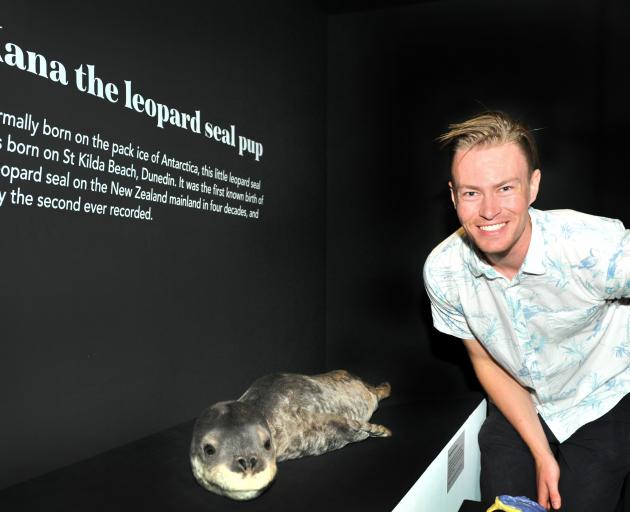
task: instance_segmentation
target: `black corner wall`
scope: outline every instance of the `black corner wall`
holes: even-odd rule
[[[149,2],[10,2],[3,6],[0,22],[0,111],[24,120],[29,113],[33,119],[91,137],[87,146],[38,132],[34,135],[0,114],[0,194],[7,193],[0,214],[2,340],[0,344],[0,488],[189,419],[215,400],[236,398],[257,375],[280,370],[315,372],[324,367],[325,161],[325,16],[314,2],[238,2],[183,2],[164,4]],[[226,128],[265,146],[259,161],[233,147],[171,124],[158,128],[156,118],[124,106],[124,81],[131,81],[134,92],[190,114],[199,109],[202,121]],[[113,155],[92,143],[94,134],[105,140],[168,156],[261,183],[259,190],[164,165],[143,162],[138,155]],[[258,219],[136,198],[135,186],[150,190],[258,211]],[[67,85],[33,72],[16,65],[16,50],[4,47],[8,42],[44,57],[64,64],[69,78]],[[81,91],[74,81],[77,67],[93,65],[96,76],[119,87],[118,103]],[[179,187],[179,178],[263,196],[264,204],[253,204]],[[36,203],[45,197],[106,205],[106,213],[72,212]],[[38,170],[42,166],[44,175],[58,175],[57,183],[10,177],[10,168]],[[81,189],[62,183],[68,172],[73,179],[97,180],[110,186],[108,192]],[[109,206],[150,211],[151,219],[130,219],[110,214]],[[175,185],[151,182],[140,177],[141,165],[177,180]],[[45,159],[44,148],[75,152],[73,163]],[[122,166],[135,166],[139,178],[109,173],[109,159]],[[101,170],[79,164],[81,151],[101,159],[106,167]],[[8,141],[39,146],[39,157],[14,150]],[[112,180],[135,191],[129,198],[111,192]],[[17,190],[33,197],[33,206],[19,202]]]
[[[391,379],[394,391],[399,395],[434,396],[477,387],[460,343],[434,331],[421,277],[422,264],[432,248],[458,227],[448,194],[448,157],[434,141],[453,122],[485,109],[501,109],[525,121],[535,129],[542,156],[542,186],[536,206],[543,209],[570,208],[621,219],[630,225],[630,203],[625,199],[628,178],[624,122],[630,113],[627,26],[630,16],[627,2],[590,0],[575,2],[523,1],[519,2],[447,0],[394,8],[336,14],[329,18],[328,45],[328,85],[327,366],[346,366],[377,379]]]

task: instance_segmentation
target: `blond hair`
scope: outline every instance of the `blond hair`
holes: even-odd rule
[[[538,153],[535,141],[532,134],[525,124],[515,120],[503,112],[495,111],[487,111],[462,122],[449,125],[449,131],[436,138],[444,146],[451,146],[454,152],[461,149],[468,149],[480,145],[500,145],[510,143],[515,143],[521,148],[527,161],[530,173],[539,167]]]

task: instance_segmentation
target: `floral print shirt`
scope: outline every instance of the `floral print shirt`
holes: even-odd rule
[[[532,223],[532,235],[526,258],[518,273],[510,280],[497,272],[481,258],[461,227],[432,251],[424,265],[424,284],[430,298],[434,325],[440,331],[459,338],[478,340],[504,369],[529,390],[538,411],[561,443],[581,426],[602,416],[616,405],[630,390],[630,307],[623,298],[630,297],[630,231],[619,221],[568,210],[542,211],[530,208],[529,213]]]

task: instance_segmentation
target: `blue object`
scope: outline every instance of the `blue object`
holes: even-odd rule
[[[546,509],[536,502],[524,496],[517,496],[517,497],[506,495],[500,495],[495,499],[495,503],[485,512],[501,511],[510,512],[546,512]]]

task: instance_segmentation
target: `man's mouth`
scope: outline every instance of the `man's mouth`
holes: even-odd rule
[[[502,223],[495,224],[489,225],[479,226],[479,229],[486,232],[491,232],[496,231],[500,229],[506,225],[505,221]]]

